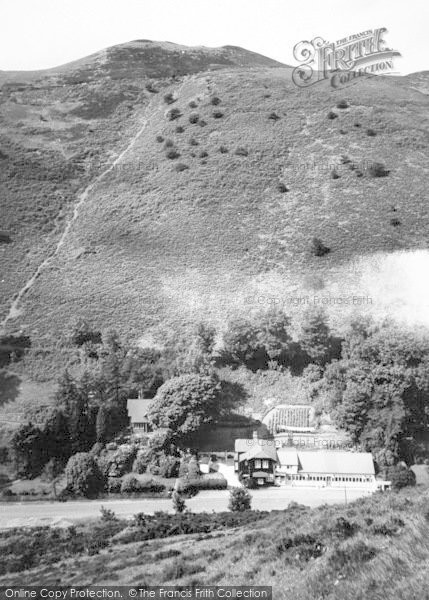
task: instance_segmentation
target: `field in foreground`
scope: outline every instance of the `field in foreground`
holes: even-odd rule
[[[0,541],[3,557],[13,546],[15,553],[25,545],[31,556],[41,557],[40,564],[25,572],[11,573],[0,578],[0,584],[19,585],[25,583],[51,585],[129,584],[154,585],[162,583],[179,585],[200,584],[260,584],[273,586],[274,597],[301,600],[323,598],[347,600],[392,598],[399,599],[425,598],[429,576],[429,550],[428,493],[407,488],[400,493],[377,494],[345,506],[321,506],[315,510],[292,504],[287,510],[268,513],[249,513],[232,521],[230,513],[192,517],[183,516],[166,526],[166,517],[158,516],[157,528],[170,536],[164,539],[147,539],[153,522],[143,520],[131,527],[127,522],[94,522],[72,529],[53,532],[48,529],[33,530],[26,533],[19,529],[2,535]],[[183,535],[183,523],[198,523],[198,533]],[[103,540],[98,551],[93,544],[93,540]]]

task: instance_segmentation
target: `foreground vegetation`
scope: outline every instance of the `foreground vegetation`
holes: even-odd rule
[[[335,600],[376,600],[389,597],[405,600],[425,597],[429,575],[429,535],[428,492],[420,489],[374,495],[345,506],[326,506],[312,510],[292,503],[287,510],[264,513],[249,511],[211,515],[190,515],[186,513],[174,515],[136,516],[132,522],[117,520],[111,515],[105,515],[101,520],[61,531],[42,528],[4,532],[0,537],[3,572],[8,571],[0,580],[14,586],[30,579],[33,585],[50,585],[60,579],[63,585],[122,583],[191,585],[196,584],[255,584],[272,585],[276,597],[309,600],[324,598]]]

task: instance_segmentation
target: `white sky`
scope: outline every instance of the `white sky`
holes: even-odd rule
[[[320,36],[329,41],[334,41],[356,33],[385,26],[389,32],[384,36],[387,46],[401,52],[402,58],[395,59],[395,70],[403,74],[429,69],[428,47],[429,7],[427,0],[309,0],[302,2],[293,0],[0,0],[0,70],[27,70],[53,67],[87,55],[109,46],[137,39],[166,40],[187,45],[219,46],[228,44],[240,46],[289,64],[296,64],[292,57],[293,46],[300,41]]]

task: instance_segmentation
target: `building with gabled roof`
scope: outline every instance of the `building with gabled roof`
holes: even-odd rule
[[[151,425],[148,418],[148,414],[151,403],[151,399],[139,398],[135,399],[127,399],[127,410],[130,420],[130,424],[135,434],[144,434],[151,431]]]

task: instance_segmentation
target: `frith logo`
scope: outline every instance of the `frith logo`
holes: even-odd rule
[[[301,64],[294,69],[292,75],[293,82],[300,87],[307,87],[329,78],[332,86],[336,88],[347,83],[356,77],[373,75],[385,73],[393,70],[393,58],[401,56],[399,52],[386,47],[383,35],[387,31],[385,27],[352,35],[333,43],[328,42],[320,37],[314,38],[311,42],[307,41],[300,42],[294,46],[294,58]]]

